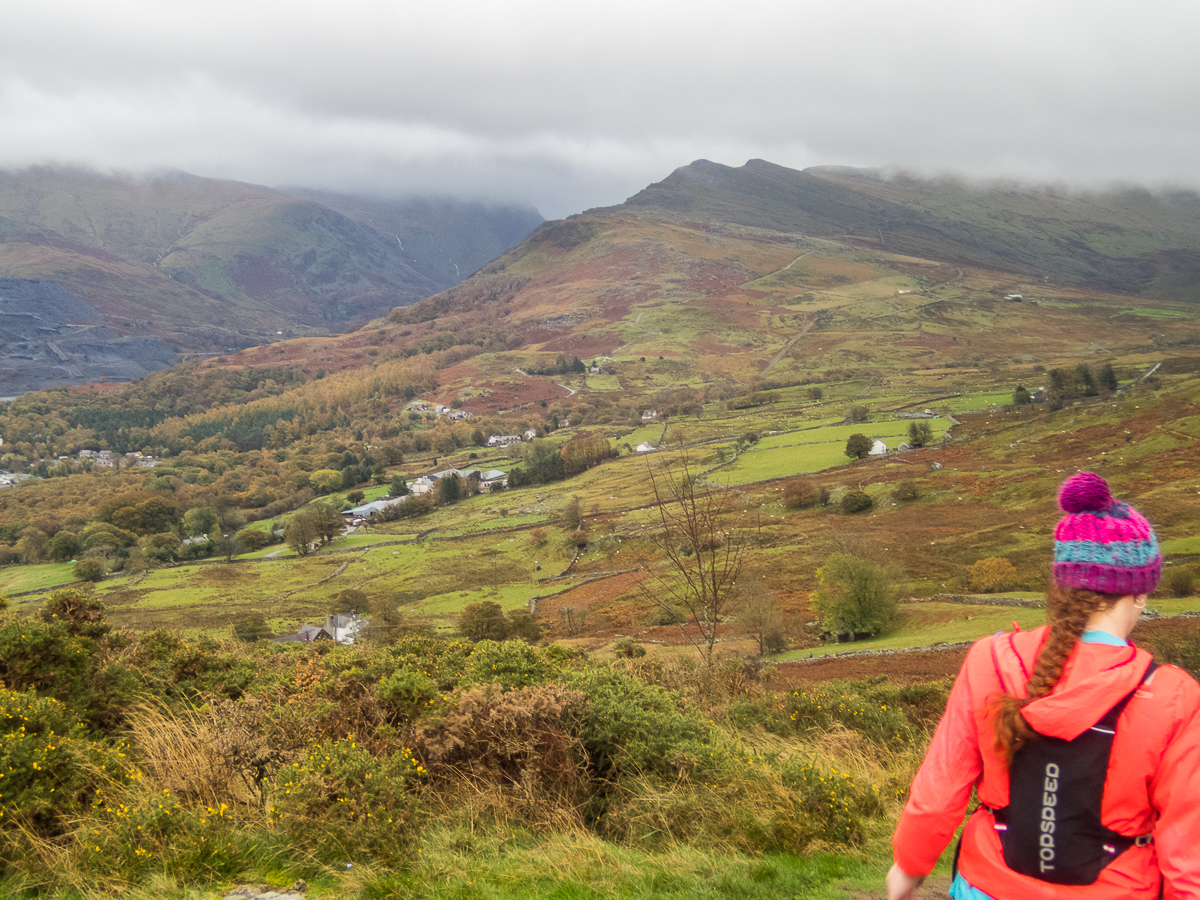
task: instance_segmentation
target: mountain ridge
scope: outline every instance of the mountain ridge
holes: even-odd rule
[[[451,286],[528,233],[542,220],[533,208],[476,205],[447,199],[389,201],[325,193],[320,200],[266,187],[170,171],[142,177],[104,175],[84,169],[33,167],[20,170],[0,170],[0,277],[54,283],[100,312],[98,320],[120,335],[147,335],[168,342],[180,352],[208,354],[294,336],[339,331]],[[400,216],[411,243],[406,250],[393,230]],[[45,384],[82,382],[64,370]],[[390,218],[383,229],[371,225],[371,217]]]

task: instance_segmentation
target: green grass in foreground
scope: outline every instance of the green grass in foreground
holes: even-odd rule
[[[749,855],[704,850],[681,846],[657,854],[609,842],[582,831],[540,837],[527,832],[502,830],[494,835],[475,824],[433,830],[418,850],[409,871],[380,870],[355,859],[349,848],[346,868],[328,868],[315,875],[309,872],[307,896],[313,900],[574,900],[677,898],[724,900],[775,900],[792,897],[807,900],[842,900],[858,891],[881,896],[891,851],[882,833],[860,851]],[[298,873],[268,869],[247,873],[231,882],[202,888],[181,884],[160,875],[122,894],[132,900],[217,900],[239,883],[267,882],[268,889],[289,890]],[[4,896],[19,896],[21,882],[12,877],[0,882]],[[57,900],[73,900],[85,895],[59,891],[37,895]],[[945,874],[949,863],[943,862],[934,874]]]
[[[952,603],[928,602],[901,604],[899,617],[888,633],[876,638],[841,644],[832,644],[813,649],[791,651],[780,656],[780,660],[802,659],[811,655],[822,656],[852,651],[897,649],[976,640],[999,631],[1011,631],[1013,620],[1025,631],[1044,624],[1045,614],[1042,609],[1018,607],[976,606]]]

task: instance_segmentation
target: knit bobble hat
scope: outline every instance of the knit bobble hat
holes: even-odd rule
[[[1095,473],[1083,472],[1069,478],[1061,487],[1058,498],[1059,505],[1066,514],[1056,526],[1053,577],[1060,586],[1081,588],[1102,593],[1124,596],[1150,593],[1155,588],[1161,575],[1162,557],[1154,530],[1143,516],[1127,504],[1114,500],[1105,480]]]

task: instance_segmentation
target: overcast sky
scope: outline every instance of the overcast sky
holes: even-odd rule
[[[798,168],[814,165],[899,166],[926,172],[1090,184],[1115,181],[1190,186],[1200,185],[1200,4],[1192,0],[1057,0],[745,0],[717,3],[706,0],[424,0],[171,0],[7,0],[0,29],[0,167],[57,162],[131,171],[170,167],[206,176],[377,193],[446,193],[532,203],[549,219],[620,201],[697,157],[737,166],[755,157]]]

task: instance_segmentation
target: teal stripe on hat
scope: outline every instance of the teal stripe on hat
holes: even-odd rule
[[[1156,538],[1152,537],[1148,540],[1128,541],[1116,541],[1108,543],[1093,541],[1060,541],[1055,544],[1055,563],[1071,562],[1123,567],[1137,567],[1151,564],[1161,556]]]

